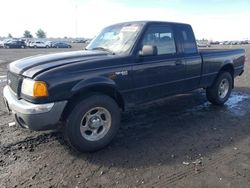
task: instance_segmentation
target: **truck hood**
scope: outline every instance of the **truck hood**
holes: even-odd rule
[[[9,71],[14,73],[17,74],[32,78],[35,75],[39,73],[47,70],[53,68],[61,66],[72,63],[81,62],[100,59],[103,58],[109,55],[105,52],[95,51],[86,51],[82,50],[82,51],[67,52],[61,53],[52,54],[44,55],[39,55],[26,58],[15,61],[9,64]]]

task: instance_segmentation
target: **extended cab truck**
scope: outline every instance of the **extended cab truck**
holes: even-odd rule
[[[198,51],[194,35],[191,26],[186,24],[163,22],[143,21],[117,24],[106,28],[87,46],[85,50],[80,51],[37,56],[23,59],[10,63],[8,67],[7,85],[3,92],[7,109],[13,113],[17,122],[20,126],[34,130],[44,130],[56,128],[60,121],[67,140],[72,147],[81,152],[97,150],[107,145],[115,135],[119,127],[121,111],[137,104],[181,93],[200,88],[206,89],[207,99],[215,105],[222,105],[227,101],[234,85],[234,78],[242,74],[244,69],[245,53],[244,49],[228,50],[208,50]]]

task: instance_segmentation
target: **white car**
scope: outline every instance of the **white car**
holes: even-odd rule
[[[209,43],[205,42],[197,42],[197,46],[200,47],[210,47],[211,45]]]
[[[49,45],[42,41],[33,41],[35,42],[31,42],[29,45],[29,47],[34,48],[49,48]]]
[[[0,42],[0,48],[4,48],[4,44],[12,41],[12,39],[5,39],[1,41]]]
[[[4,46],[4,42],[0,40],[0,48],[3,48]]]

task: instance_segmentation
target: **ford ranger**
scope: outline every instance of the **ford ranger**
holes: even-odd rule
[[[214,50],[198,50],[195,37],[191,26],[187,24],[166,22],[148,21],[139,21],[118,24],[107,27],[100,32],[84,50],[30,57],[12,62],[8,65],[7,84],[3,89],[4,100],[7,108],[14,116],[17,124],[24,128],[38,131],[43,130],[54,129],[60,126],[63,130],[66,139],[73,148],[81,152],[95,151],[104,147],[113,139],[119,127],[121,112],[132,106],[165,97],[201,88],[205,88],[207,98],[213,105],[222,105],[227,101],[234,86],[234,78],[244,72],[245,54],[244,49]]]

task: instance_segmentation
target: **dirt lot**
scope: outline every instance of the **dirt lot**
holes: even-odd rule
[[[249,78],[250,72],[250,67],[247,63],[244,75],[237,78],[235,88],[230,99],[224,107],[216,107],[207,102],[204,91],[200,90],[162,100],[133,109],[123,114],[121,128],[117,136],[108,147],[98,152],[89,154],[76,154],[64,145],[61,133],[57,132],[32,132],[9,124],[14,119],[5,112],[2,99],[0,105],[0,187],[246,187],[250,187],[250,82]],[[22,57],[55,51],[63,51],[59,49],[40,49],[12,50],[0,49],[0,82],[1,92],[5,83],[6,63]],[[250,60],[250,46],[244,46],[247,51],[248,60]],[[81,46],[75,46],[72,50],[81,49]]]

